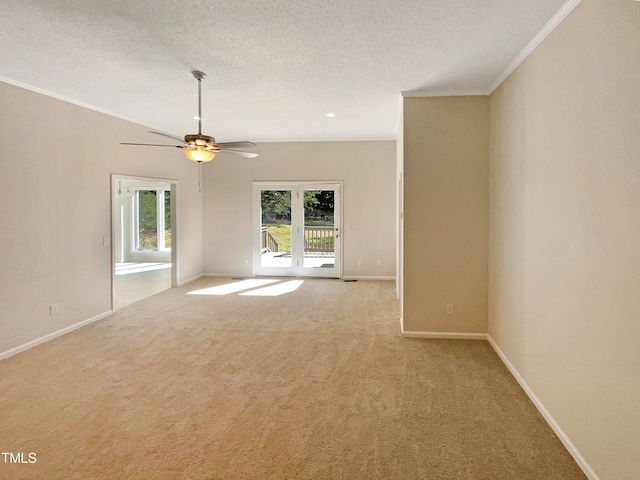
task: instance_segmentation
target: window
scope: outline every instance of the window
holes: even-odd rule
[[[134,213],[133,217],[134,227],[134,248],[137,250],[167,250],[171,248],[171,222],[170,191],[165,189],[141,189],[136,191],[134,199]]]

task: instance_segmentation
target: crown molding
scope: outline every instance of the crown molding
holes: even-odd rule
[[[444,90],[438,90],[430,91],[427,89],[423,90],[403,91],[401,92],[401,98],[411,98],[434,97],[441,97],[464,96],[483,96],[488,95],[486,91],[480,90],[452,90],[448,91]]]
[[[543,27],[526,46],[512,61],[502,73],[498,77],[489,90],[484,95],[491,95],[500,85],[542,42],[564,19],[582,0],[568,0]]]

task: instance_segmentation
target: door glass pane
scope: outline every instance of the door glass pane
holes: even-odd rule
[[[142,190],[138,192],[138,249],[157,249],[157,210],[156,191],[144,191]]]
[[[261,267],[284,267],[288,268],[292,267],[291,245],[292,241],[291,226],[291,190],[261,190]]]
[[[303,267],[308,268],[333,268],[335,263],[335,225],[334,206],[335,194],[334,190],[304,190],[304,254]]]

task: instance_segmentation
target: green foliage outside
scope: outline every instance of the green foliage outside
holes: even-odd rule
[[[261,195],[262,225],[267,228],[279,242],[279,251],[291,252],[291,210],[292,192],[288,190],[262,190]],[[304,225],[308,227],[313,226],[334,226],[334,191],[305,190],[303,199],[304,205]],[[318,240],[311,240],[307,241],[309,250],[322,247],[326,248],[329,241],[329,248],[333,248],[333,237],[320,245]]]
[[[291,224],[272,224],[270,225],[265,225],[273,235],[278,241],[279,245],[279,252],[291,252]]]
[[[156,191],[138,191],[138,201],[139,209],[138,213],[139,235],[139,248],[146,249],[153,249],[157,248],[157,214]]]
[[[264,225],[272,224],[289,223],[291,222],[291,191],[287,190],[262,190],[261,195],[262,223]]]
[[[171,209],[170,198],[171,196],[169,191],[164,191],[164,215],[165,219],[164,223],[165,227],[165,248],[170,249],[171,247]]]
[[[138,205],[139,210],[138,214],[139,232],[139,248],[144,249],[158,249],[157,226],[157,208],[156,191],[152,190],[141,190],[138,194]],[[164,212],[165,230],[164,234],[165,240],[165,248],[171,248],[171,219],[170,196],[169,192],[164,192]]]
[[[334,209],[334,191],[312,190],[305,190],[303,199],[304,205],[305,225],[310,226],[314,226],[333,225]],[[262,190],[261,195],[262,224],[267,225],[285,223],[291,223],[291,210],[292,192],[289,190]]]

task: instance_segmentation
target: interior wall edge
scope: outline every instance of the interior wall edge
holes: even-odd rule
[[[491,335],[487,333],[486,338],[489,343],[510,372],[557,436],[585,474],[589,480],[600,480],[597,475],[571,440],[535,393],[498,345]]]

